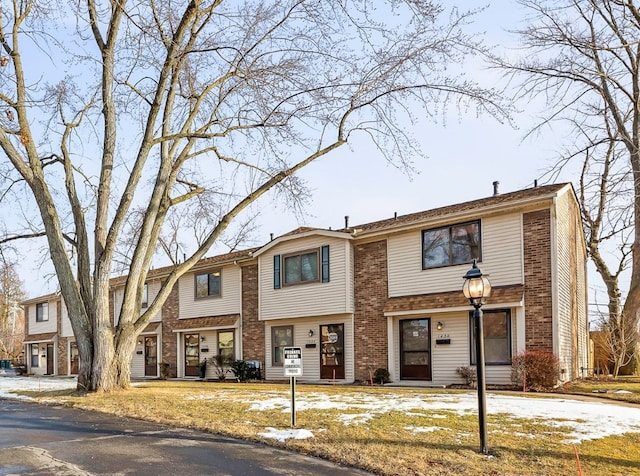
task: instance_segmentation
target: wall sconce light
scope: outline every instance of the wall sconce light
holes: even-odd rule
[[[204,342],[206,338],[205,336],[201,336],[200,338],[201,342]]]
[[[439,331],[443,329],[444,327],[444,325],[442,321],[438,321],[437,324],[437,330]]]
[[[138,338],[137,344],[140,345],[142,345],[143,341],[142,343],[142,338]]]
[[[310,338],[314,336],[314,332],[313,329],[310,329],[308,333],[308,335]]]

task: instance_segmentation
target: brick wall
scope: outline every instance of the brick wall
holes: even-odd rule
[[[551,249],[551,223],[550,210],[547,209],[523,214],[523,232],[525,291],[525,344],[527,350],[553,352],[552,319]]]
[[[388,368],[388,343],[387,320],[383,313],[388,294],[387,275],[387,251],[386,240],[374,242],[355,245],[354,250],[354,282],[355,294],[354,339],[355,381],[366,381],[377,368]]]
[[[178,283],[176,283],[173,288],[169,296],[165,302],[162,309],[162,345],[160,362],[168,363],[169,367],[167,377],[172,378],[177,377],[177,337],[173,330],[178,325],[179,305]]]
[[[263,369],[265,364],[265,323],[258,320],[258,268],[257,264],[242,267],[242,334],[243,360],[256,360],[260,361]]]
[[[67,375],[68,369],[68,338],[60,337],[62,334],[62,301],[60,300],[56,302],[57,322],[57,334],[58,336],[56,353],[57,363],[56,375]]]

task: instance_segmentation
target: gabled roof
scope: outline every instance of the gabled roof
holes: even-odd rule
[[[340,231],[355,231],[359,234],[366,232],[373,232],[385,230],[437,218],[444,217],[470,211],[478,211],[501,207],[516,206],[557,196],[562,190],[568,187],[572,189],[572,185],[568,183],[562,183],[530,188],[508,193],[494,195],[489,197],[409,214],[354,226]]]

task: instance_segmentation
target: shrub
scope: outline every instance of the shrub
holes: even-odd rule
[[[245,382],[249,380],[251,376],[252,369],[246,361],[242,360],[235,360],[231,365],[231,370],[239,382]]]
[[[525,351],[514,356],[512,362],[512,366],[511,381],[517,385],[523,385],[530,389],[537,390],[549,389],[556,385],[560,369],[558,358],[553,353],[538,351]]]
[[[159,366],[160,372],[160,379],[163,380],[167,380],[167,379],[169,375],[170,368],[170,364],[165,362],[160,362]]]
[[[475,368],[470,367],[459,367],[456,369],[456,373],[465,380],[465,385],[473,385],[477,378],[476,372]]]
[[[380,368],[376,369],[373,375],[373,379],[374,383],[381,384],[388,383],[392,380],[390,380],[390,375],[389,371],[385,368]]]

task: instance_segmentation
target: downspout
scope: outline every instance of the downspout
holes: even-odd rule
[[[554,196],[552,200],[553,202],[551,209],[550,230],[551,254],[551,282],[552,304],[552,344],[553,354],[560,359],[559,324],[559,320],[558,316],[559,308],[558,303],[559,295],[558,282],[559,284],[558,273],[558,256],[557,201],[558,197]],[[560,361],[560,365],[564,366],[564,361]]]

